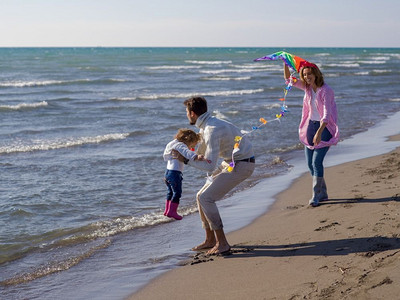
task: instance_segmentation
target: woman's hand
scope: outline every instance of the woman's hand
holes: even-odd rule
[[[313,143],[315,147],[316,146],[321,142],[321,139],[322,131],[320,131],[318,130],[313,139]]]
[[[326,127],[327,123],[321,122],[320,126],[317,131],[313,139],[314,146],[317,146],[321,141],[322,133]]]

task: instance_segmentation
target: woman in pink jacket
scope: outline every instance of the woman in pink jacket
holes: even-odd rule
[[[324,81],[323,75],[316,65],[305,61],[301,66],[299,74],[301,79],[293,83],[294,87],[301,89],[305,92],[303,103],[302,116],[299,128],[299,136],[300,140],[305,146],[305,151],[307,163],[311,174],[313,178],[313,190],[312,197],[308,204],[314,207],[318,206],[320,201],[328,200],[326,184],[324,178],[324,173],[323,160],[331,145],[336,145],[339,140],[339,131],[337,123],[337,111],[333,91]],[[284,76],[287,81],[291,75],[287,64],[284,67]]]

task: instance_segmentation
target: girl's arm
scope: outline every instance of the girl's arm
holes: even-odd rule
[[[284,77],[286,81],[287,84],[291,75],[290,71],[287,65],[284,62]],[[293,82],[293,86],[300,89],[305,90],[305,84],[300,80],[295,80],[297,81]]]
[[[290,75],[290,72],[288,67],[284,62],[284,76],[285,80],[289,79]]]

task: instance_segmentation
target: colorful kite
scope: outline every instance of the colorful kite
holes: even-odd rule
[[[301,67],[308,66],[315,66],[302,58],[283,51],[279,51],[270,55],[255,59],[254,61],[269,60],[277,60],[278,58],[284,61],[287,66],[293,71],[295,71],[299,72]]]
[[[266,118],[260,118],[259,120],[261,124],[257,126],[253,126],[251,131],[242,131],[243,135],[235,137],[235,141],[234,148],[232,154],[232,160],[229,165],[227,169],[231,173],[235,167],[234,154],[240,150],[240,145],[241,141],[244,136],[249,134],[256,130],[260,129],[268,123],[275,121],[279,121],[289,111],[286,102],[286,97],[288,92],[292,87],[294,82],[298,81],[294,76],[295,71],[299,72],[301,67],[310,66],[315,66],[315,65],[299,57],[283,51],[279,51],[270,55],[259,58],[253,61],[272,60],[276,60],[279,58],[283,60],[286,65],[291,69],[291,75],[284,90],[284,96],[278,100],[281,101],[281,109],[280,113],[276,114],[275,119],[269,120],[264,119]]]

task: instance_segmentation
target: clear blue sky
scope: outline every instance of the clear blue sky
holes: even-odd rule
[[[0,47],[27,46],[186,46],[214,46],[237,47],[243,46],[266,47],[400,47],[400,0],[306,0],[300,1],[240,0],[0,0]]]

